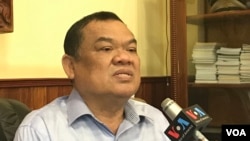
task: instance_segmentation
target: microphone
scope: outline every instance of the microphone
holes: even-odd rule
[[[200,106],[196,104],[190,107],[183,109],[175,102],[171,99],[170,98],[166,98],[161,104],[161,106],[164,112],[172,121],[170,125],[166,130],[165,133],[171,140],[172,141],[185,141],[191,139],[189,138],[194,138],[195,141],[208,141],[208,139],[199,131],[204,129],[212,119],[208,116]]]

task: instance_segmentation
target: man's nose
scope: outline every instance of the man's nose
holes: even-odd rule
[[[117,64],[124,64],[122,65],[126,64],[130,64],[132,61],[131,55],[128,53],[130,52],[124,49],[118,49],[115,53],[115,55],[113,59],[114,63]]]

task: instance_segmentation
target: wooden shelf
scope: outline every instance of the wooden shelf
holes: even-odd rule
[[[226,11],[214,13],[210,13],[206,14],[195,15],[187,16],[186,22],[189,24],[193,24],[198,25],[206,23],[211,23],[221,21],[233,20],[242,19],[249,20],[250,18],[250,10],[232,10],[230,11]]]
[[[250,90],[250,83],[246,83],[232,84],[224,84],[216,83],[212,84],[204,83],[199,83],[189,82],[188,85],[188,87],[192,87],[207,88],[249,88]]]

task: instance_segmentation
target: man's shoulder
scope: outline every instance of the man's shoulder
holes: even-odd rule
[[[57,120],[55,119],[59,117],[57,116],[61,116],[65,115],[66,107],[66,102],[67,96],[62,96],[64,97],[59,97],[55,99],[46,105],[38,109],[35,109],[33,110],[27,115],[26,116],[22,122],[22,125],[34,126],[35,125],[39,126],[39,124],[43,124],[43,122],[48,122],[45,120],[49,119],[50,121]]]

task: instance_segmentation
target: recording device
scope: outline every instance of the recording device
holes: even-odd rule
[[[170,126],[166,129],[165,133],[171,140],[172,141],[184,141],[188,140],[193,139],[196,141],[208,141],[208,140],[200,131],[204,129],[209,123],[212,119],[212,118],[208,116],[200,106],[196,104],[190,107],[183,109],[175,102],[171,99],[170,98],[166,98],[161,104],[161,106],[164,112],[172,121],[170,124]]]

